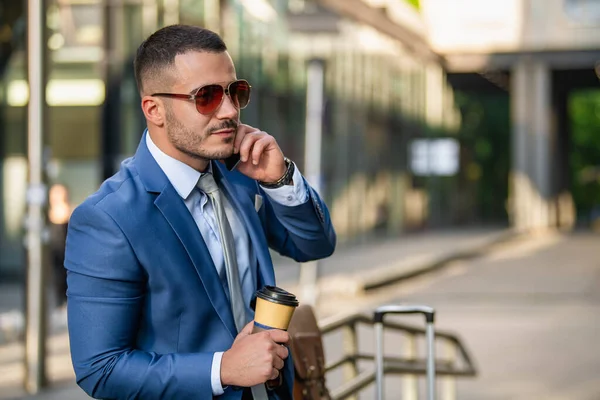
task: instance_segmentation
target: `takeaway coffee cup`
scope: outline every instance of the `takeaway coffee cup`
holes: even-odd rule
[[[266,286],[256,292],[256,306],[253,333],[259,332],[265,330],[274,329],[287,330],[290,321],[295,310],[299,303],[295,295],[275,286]]]
[[[256,303],[253,333],[273,329],[287,330],[291,319],[294,312],[299,303],[295,295],[275,286],[266,286],[256,292]],[[265,386],[269,389],[274,389],[282,384],[282,375],[275,379],[267,381]]]

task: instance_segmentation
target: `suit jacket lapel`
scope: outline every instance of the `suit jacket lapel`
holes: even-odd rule
[[[207,247],[193,219],[175,189],[171,188],[164,190],[156,199],[155,204],[162,213],[185,248],[208,295],[213,306],[217,311],[221,319],[231,332],[233,337],[236,337],[237,333],[231,309],[220,279]]]
[[[191,215],[187,209],[182,199],[170,183],[148,150],[145,143],[144,135],[136,154],[137,169],[141,179],[149,192],[159,193],[155,201],[156,206],[168,222],[174,233],[182,243],[205,289],[212,304],[219,316],[234,338],[237,334],[230,305],[211,257],[207,247]]]
[[[235,185],[229,182],[226,175],[229,173],[221,163],[217,162],[213,162],[213,173],[221,188],[227,193],[232,205],[241,217],[248,231],[251,243],[255,251],[257,257],[259,274],[257,282],[268,285],[275,284],[274,272],[271,258],[268,249],[268,244],[262,230],[260,220],[251,200],[246,194],[237,189]]]

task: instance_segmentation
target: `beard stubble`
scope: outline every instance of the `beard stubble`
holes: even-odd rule
[[[222,145],[215,145],[216,148],[211,149],[212,146],[206,144],[206,142],[213,132],[225,129],[233,129],[237,132],[238,122],[230,119],[224,121],[217,126],[210,127],[200,134],[184,126],[175,116],[170,108],[166,107],[167,136],[174,147],[179,151],[195,159],[202,160],[220,160],[230,157],[233,153],[233,144],[235,136],[223,140]]]

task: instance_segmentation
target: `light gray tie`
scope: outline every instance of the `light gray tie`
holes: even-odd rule
[[[239,333],[243,329],[246,324],[245,307],[242,292],[237,263],[233,234],[226,215],[221,193],[211,173],[205,173],[200,178],[198,182],[197,187],[207,195],[211,201],[218,226],[224,258],[230,297],[230,301],[236,327]],[[254,400],[267,400],[268,398],[264,385],[258,385],[251,388]]]

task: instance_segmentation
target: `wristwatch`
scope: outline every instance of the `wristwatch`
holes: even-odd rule
[[[286,185],[290,185],[292,182],[295,169],[295,164],[291,160],[284,156],[284,161],[286,165],[286,170],[281,178],[274,182],[265,182],[259,181],[260,185],[265,188],[272,189],[278,188]]]

